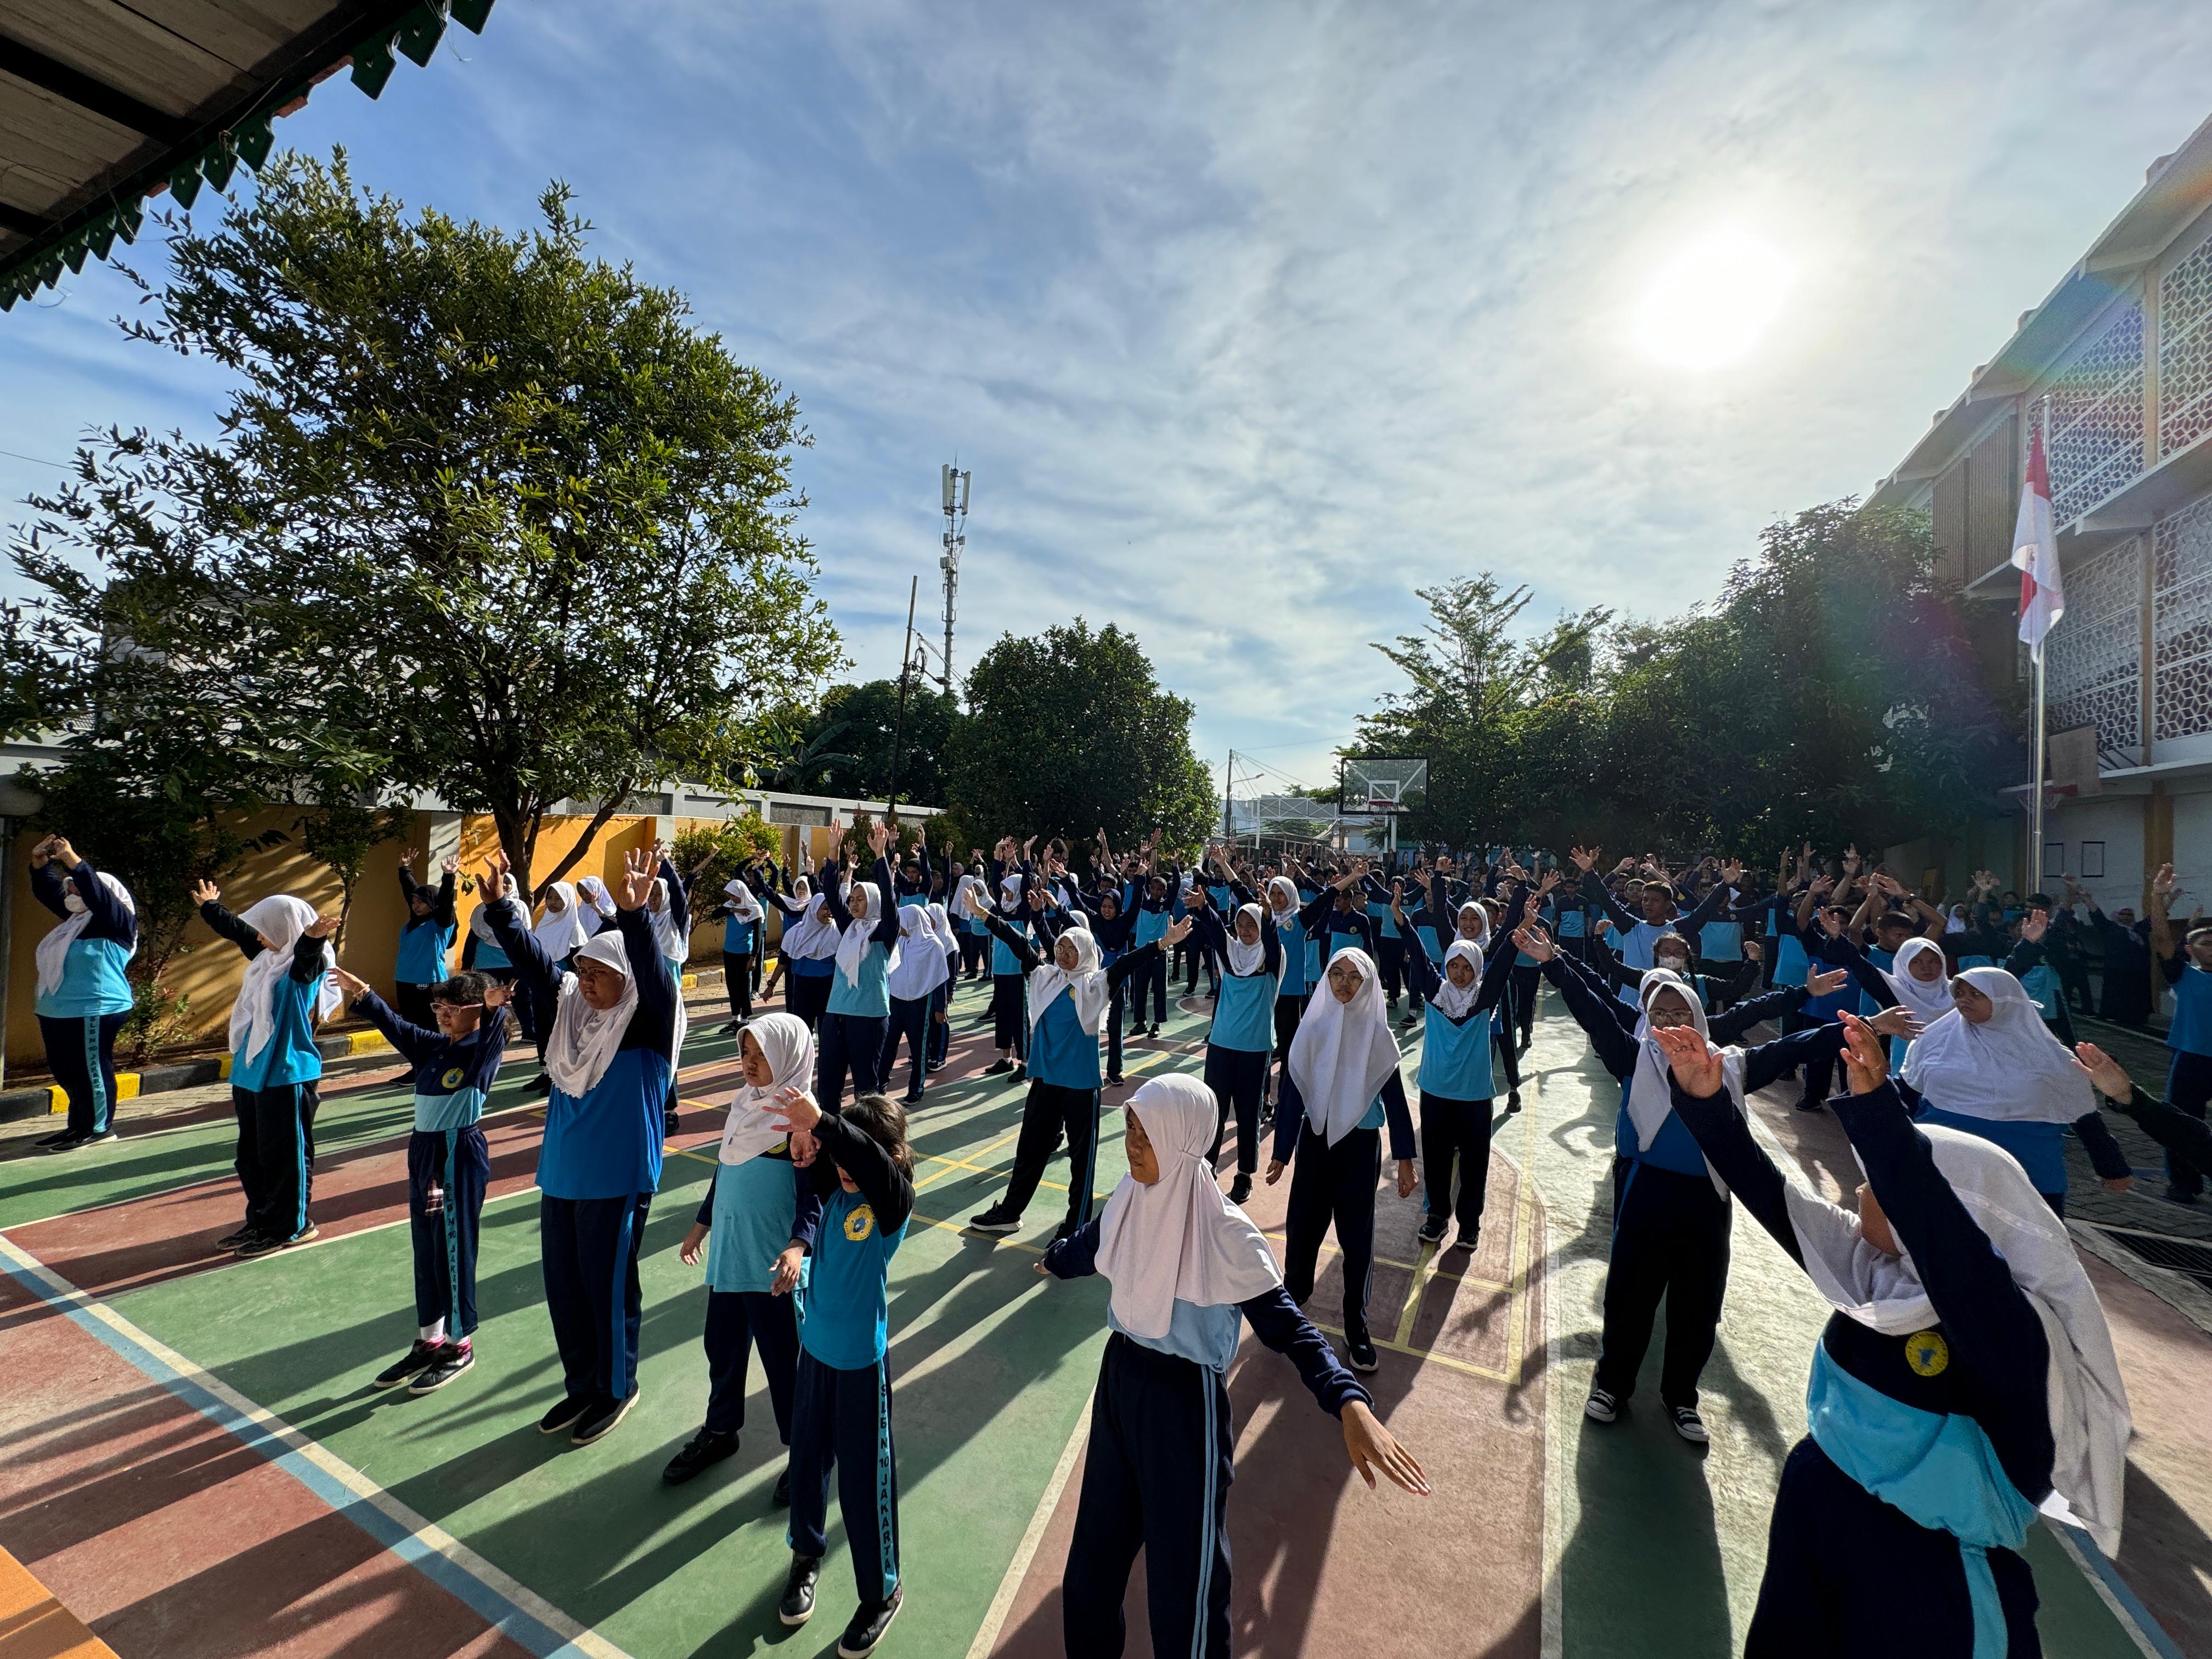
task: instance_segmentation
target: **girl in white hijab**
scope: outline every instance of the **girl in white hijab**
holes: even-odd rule
[[[138,942],[135,902],[123,883],[81,858],[65,838],[49,835],[31,849],[31,891],[58,920],[36,945],[36,1015],[54,1080],[66,1091],[69,1115],[64,1127],[33,1143],[43,1152],[64,1153],[112,1139],[116,1086],[113,1046],[136,1001],[125,971]]]
[[[817,1231],[822,1205],[812,1183],[794,1164],[790,1133],[778,1125],[777,1094],[785,1087],[810,1090],[815,1072],[814,1034],[793,1014],[772,1012],[749,1023],[740,1038],[741,1082],[732,1097],[718,1152],[715,1173],[678,1255],[686,1265],[696,1265],[705,1247],[708,1291],[705,1336],[710,1387],[704,1425],[662,1471],[666,1484],[681,1484],[736,1451],[743,1423],[750,1346],[758,1349],[780,1438],[789,1446],[799,1340],[790,1293]],[[788,1466],[777,1480],[776,1502],[788,1500]]]
[[[492,928],[489,910],[493,904],[502,902],[522,905],[522,896],[514,876],[508,875],[496,898],[480,885],[477,896],[478,901],[468,924],[469,942],[464,951],[463,969],[484,971],[503,983],[512,983],[515,978],[514,965]]]
[[[946,977],[933,994],[929,1025],[927,1072],[933,1073],[944,1067],[949,1054],[949,1007],[961,975],[962,941],[943,902],[933,901],[927,906],[933,933],[946,952]]]
[[[1764,1581],[1745,1647],[1747,1656],[1860,1655],[1891,1648],[1907,1630],[1912,1651],[1966,1659],[2036,1650],[2034,1585],[2021,1551],[2039,1510],[2086,1529],[2106,1556],[2118,1552],[2129,1407],[2102,1310],[2066,1232],[2014,1159],[1988,1140],[1940,1127],[1915,1129],[1891,1083],[1880,1038],[1863,1021],[1845,1014],[1848,1094],[1834,1108],[1866,1176],[1854,1213],[1789,1181],[1757,1146],[1734,1107],[1718,1108],[1719,1065],[1681,1030],[1662,1033],[1676,1082],[1676,1109],[1735,1191],[1835,1309],[1815,1352],[1807,1405],[1810,1432],[1788,1459],[1776,1499]]]
[[[877,1074],[888,1085],[902,1036],[906,1039],[910,1063],[909,1082],[902,1103],[910,1108],[923,1099],[932,1015],[947,976],[944,942],[938,934],[926,903],[897,906],[899,936],[887,982],[890,1008]]]
[[[724,921],[722,953],[726,992],[732,1018],[723,1028],[724,1034],[734,1033],[751,1014],[754,973],[763,944],[765,912],[743,877],[733,877],[724,884],[725,898],[719,911]]]
[[[1227,1654],[1231,1641],[1227,1504],[1237,1434],[1224,1378],[1247,1319],[1263,1344],[1291,1358],[1320,1407],[1340,1419],[1349,1459],[1371,1488],[1378,1474],[1417,1496],[1430,1491],[1420,1466],[1376,1419],[1370,1399],[1288,1297],[1264,1236],[1218,1189],[1206,1151],[1215,1130],[1213,1092],[1198,1078],[1179,1073],[1147,1080],[1131,1099],[1124,1119],[1130,1172],[1115,1188],[1102,1217],[1049,1249],[1036,1271],[1067,1279],[1097,1272],[1111,1280],[1106,1346],[1090,1430],[1084,1480],[1063,1588],[1064,1638],[1069,1653],[1092,1651],[1100,1632],[1119,1632],[1135,1540],[1146,1543],[1152,1651],[1160,1654]]]
[[[247,959],[230,1020],[231,1085],[240,1127],[237,1162],[247,1205],[244,1225],[222,1243],[247,1256],[308,1241],[317,1235],[309,1215],[313,1154],[312,1131],[323,1066],[313,1034],[318,1020],[335,1014],[341,1000],[328,939],[337,926],[337,915],[319,916],[312,904],[291,896],[265,896],[236,916],[222,907],[216,884],[203,881],[192,890],[203,920],[213,931],[237,945]]]
[[[1282,935],[1242,884],[1235,881],[1217,858],[1216,866],[1239,902],[1224,929],[1222,915],[1209,907],[1192,915],[1197,946],[1224,968],[1207,1033],[1203,1069],[1220,1109],[1214,1151],[1217,1154],[1232,1114],[1237,1127],[1237,1169],[1230,1195],[1234,1203],[1248,1200],[1259,1165],[1260,1118],[1273,1048],[1276,1009],[1287,963]]]
[[[797,877],[789,895],[772,895],[785,917],[780,948],[781,970],[790,975],[786,993],[787,1010],[817,1031],[836,971],[835,962],[841,931],[830,917],[826,898],[807,875]],[[839,879],[834,866],[823,873],[825,882]]]
[[[580,900],[580,921],[587,937],[594,935],[612,925],[617,906],[605,884],[598,875],[584,875],[576,883]]]
[[[556,881],[547,889],[541,916],[532,931],[532,938],[549,960],[564,969],[591,937],[582,921],[587,907],[580,901],[577,887],[565,881]],[[542,1070],[528,1086],[533,1093],[550,1093],[552,1080],[543,1068],[554,1009],[550,1002],[542,1005],[526,988],[515,1001],[522,1028],[536,1048]]]
[[[1319,1249],[1332,1224],[1343,1256],[1346,1348],[1354,1370],[1371,1373],[1380,1362],[1366,1322],[1382,1131],[1387,1123],[1399,1198],[1409,1198],[1416,1188],[1414,1134],[1379,975],[1375,962],[1361,949],[1344,949],[1332,957],[1291,1044],[1276,1118],[1276,1141],[1265,1179],[1272,1186],[1296,1158],[1286,1222],[1285,1283],[1292,1299],[1302,1306],[1312,1292]]]
[[[901,923],[894,897],[894,875],[885,851],[890,844],[890,827],[878,820],[869,830],[874,879],[852,882],[842,893],[825,888],[827,917],[839,930],[833,977],[818,1033],[820,1072],[818,1101],[823,1110],[835,1111],[849,1073],[855,1097],[880,1091],[884,1079],[880,1068],[890,1014],[890,975],[898,964]],[[833,879],[832,867],[824,867],[825,884]]]
[[[2094,1137],[2110,1138],[2097,1115],[2094,1096],[2069,1050],[2053,1036],[2019,980],[2001,968],[1972,968],[1953,977],[1954,1007],[1929,1024],[1905,1054],[1902,1079],[1923,1103],[1920,1120],[1980,1135],[2012,1152],[2054,1210],[2063,1215],[2067,1184],[2063,1134],[2071,1127],[2097,1152]]]

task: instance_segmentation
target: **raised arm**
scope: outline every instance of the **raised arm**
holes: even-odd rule
[[[1615,1010],[1620,1005],[1596,992],[1554,949],[1547,935],[1534,928],[1523,928],[1519,946],[1539,962],[1541,972],[1560,993],[1570,1012],[1583,1027],[1602,1065],[1618,1079],[1632,1076],[1637,1061],[1638,1044],[1623,1028]]]
[[[851,1177],[874,1212],[878,1228],[886,1232],[895,1231],[907,1221],[914,1206],[914,1190],[910,1178],[897,1168],[889,1152],[872,1137],[833,1114],[821,1116],[811,1130],[829,1160]]]
[[[1673,1027],[1655,1034],[1669,1057],[1671,1104],[1711,1165],[1733,1194],[1743,1200],[1752,1214],[1794,1261],[1803,1261],[1786,1200],[1786,1178],[1753,1137],[1747,1121],[1726,1091],[1721,1057],[1689,1027]]]
[[[1044,954],[1030,937],[1018,932],[994,912],[981,918],[990,934],[1007,947],[1021,963],[1021,970],[1025,974],[1044,964]]]
[[[439,1032],[416,1025],[404,1019],[372,989],[364,988],[349,1004],[349,1012],[367,1020],[387,1038],[392,1048],[411,1064],[419,1066],[439,1055],[446,1041]]]
[[[220,902],[218,890],[212,882],[202,881],[194,885],[191,894],[198,903],[201,919],[214,933],[236,945],[249,961],[259,956],[264,949],[257,931],[247,926]]]

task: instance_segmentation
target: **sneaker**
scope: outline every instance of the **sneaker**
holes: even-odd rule
[[[2193,1206],[2198,1202],[2199,1192],[2195,1190],[2185,1190],[2176,1185],[2169,1183],[2164,1195],[2166,1201],[2180,1206]]]
[[[241,1258],[252,1258],[283,1249],[310,1242],[319,1236],[319,1229],[311,1222],[294,1235],[285,1238],[257,1234],[236,1247],[235,1254]]]
[[[814,1609],[815,1591],[821,1565],[819,1558],[794,1554],[787,1583],[787,1588],[778,1607],[778,1617],[784,1626],[793,1627],[803,1625],[810,1619]]]
[[[969,1230],[992,1236],[1009,1236],[1018,1229],[1019,1217],[1005,1212],[995,1206],[972,1217],[968,1224]]]
[[[741,1031],[742,1021],[733,1018],[719,1028],[719,1035],[736,1035]]]
[[[672,1136],[682,1132],[680,1112],[673,1109],[664,1109],[664,1135]]]
[[[840,1638],[836,1650],[841,1659],[861,1659],[872,1653],[882,1639],[902,1604],[902,1586],[894,1589],[890,1597],[879,1602],[861,1602]]]
[[[1161,1031],[1161,1025],[1156,1022],[1150,1025],[1146,1034],[1150,1036],[1156,1037],[1159,1036]]]
[[[635,1405],[639,1397],[638,1390],[634,1389],[621,1401],[596,1400],[586,1413],[576,1420],[572,1433],[573,1443],[578,1445],[591,1443],[611,1431]]]
[[[1685,1440],[1699,1444],[1709,1443],[1710,1435],[1695,1408],[1678,1406],[1671,1409],[1672,1421],[1676,1432]]]
[[[250,1226],[242,1226],[237,1230],[217,1239],[215,1243],[217,1249],[234,1249],[254,1235]]]
[[[983,1074],[988,1076],[1007,1074],[1014,1070],[1013,1062],[1009,1058],[1003,1057],[986,1069]]]
[[[1124,1079],[1119,1073],[1108,1076],[1105,1080],[1105,1086],[1113,1087],[1124,1086]]]
[[[910,1108],[919,1105],[924,1099],[923,1092],[920,1091],[912,1091],[902,1096],[901,1102],[902,1106]]]
[[[1229,1197],[1231,1203],[1242,1206],[1249,1200],[1253,1188],[1252,1175],[1240,1170],[1232,1182]]]
[[[1419,1016],[1415,1012],[1409,1012],[1400,1019],[1399,1025],[1401,1030],[1410,1030],[1419,1023]]]
[[[733,1455],[738,1449],[740,1436],[736,1431],[717,1431],[702,1426],[662,1470],[663,1483],[672,1486],[684,1484],[714,1464]]]
[[[45,1149],[56,1146],[73,1135],[75,1132],[66,1125],[58,1130],[36,1139],[33,1144],[35,1148]]]
[[[410,1386],[410,1395],[420,1395],[433,1392],[450,1382],[471,1368],[474,1363],[472,1345],[464,1342],[445,1344],[435,1361],[418,1376]]]
[[[541,1417],[537,1426],[541,1434],[552,1434],[570,1427],[591,1408],[592,1401],[586,1397],[566,1396]]]
[[[72,1152],[94,1143],[94,1138],[89,1131],[79,1132],[65,1132],[58,1138],[40,1143],[40,1150],[51,1154],[64,1154]]]
[[[1352,1370],[1362,1373],[1374,1373],[1379,1367],[1379,1356],[1370,1340],[1360,1340],[1352,1341],[1348,1346],[1348,1358]]]
[[[553,1086],[550,1073],[542,1072],[526,1085],[526,1093],[550,1097]]]
[[[1522,1109],[1519,1089],[1513,1089],[1509,1091],[1506,1115],[1512,1115],[1519,1112]]]
[[[1443,1217],[1431,1216],[1424,1220],[1418,1232],[1419,1243],[1433,1245],[1441,1242],[1447,1230],[1447,1222]]]
[[[1462,1227],[1450,1247],[1454,1249],[1463,1249],[1472,1253],[1479,1247],[1479,1228]]]
[[[1620,1402],[1611,1392],[1602,1388],[1593,1388],[1585,1403],[1584,1411],[1586,1417],[1601,1423],[1613,1423],[1620,1414]]]
[[[444,1346],[443,1343],[431,1343],[417,1339],[404,1355],[373,1378],[371,1386],[379,1389],[389,1389],[406,1382],[436,1362]]]
[[[1818,1114],[1825,1109],[1823,1103],[1809,1096],[1802,1097],[1796,1104],[1795,1109],[1800,1112]]]
[[[783,1471],[780,1473],[772,1494],[772,1504],[776,1507],[788,1507],[791,1502],[789,1467],[787,1463]]]
[[[1011,1081],[1018,1082],[1027,1080],[1026,1065],[1017,1065],[1013,1069]]]

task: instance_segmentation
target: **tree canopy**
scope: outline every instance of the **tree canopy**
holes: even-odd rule
[[[901,800],[941,806],[945,802],[945,759],[954,730],[965,719],[957,697],[922,683],[909,683],[902,720],[897,680],[880,679],[862,684],[831,685],[804,727],[806,738],[836,751],[822,761],[817,786],[822,793],[877,799],[886,799],[895,782]]]

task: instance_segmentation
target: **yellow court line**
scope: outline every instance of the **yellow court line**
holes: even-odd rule
[[[1486,1380],[1503,1383],[1508,1381],[1506,1375],[1419,1346],[1392,1339],[1376,1339],[1370,1334],[1370,1342],[1378,1349],[1397,1352],[1443,1365]],[[1310,1321],[1316,1329],[1328,1334],[1341,1337],[1346,1334],[1341,1328],[1316,1321]]]
[[[1516,1176],[1516,1198],[1514,1222],[1512,1281],[1509,1298],[1507,1387],[1517,1387],[1521,1384],[1527,1325],[1526,1306],[1534,1212],[1530,1190],[1536,1152],[1535,1104],[1541,1097],[1540,1084],[1529,1091],[1530,1098],[1524,1103],[1524,1151]]]
[[[922,1222],[931,1226],[981,1239],[988,1239],[993,1244],[1006,1246],[1041,1257],[1046,1253],[1043,1248],[1021,1243],[1010,1237],[998,1237],[975,1232],[963,1224],[928,1217],[914,1211],[908,1219]]]
[[[1421,1262],[1412,1277],[1395,1336],[1395,1343],[1405,1345],[1409,1340],[1437,1251],[1434,1245],[1424,1246]]]
[[[1504,1292],[1512,1287],[1508,1284],[1479,1278],[1470,1273],[1460,1275],[1455,1282],[1482,1290]],[[1410,1272],[1418,1271],[1417,1265],[1375,1255],[1370,1258],[1375,1265],[1386,1266]],[[1287,1243],[1285,1235],[1280,1231],[1261,1229],[1262,1235],[1271,1240]],[[1341,1249],[1331,1241],[1324,1240],[1318,1247],[1322,1252],[1342,1255]],[[1432,1279],[1447,1275],[1431,1274]]]

